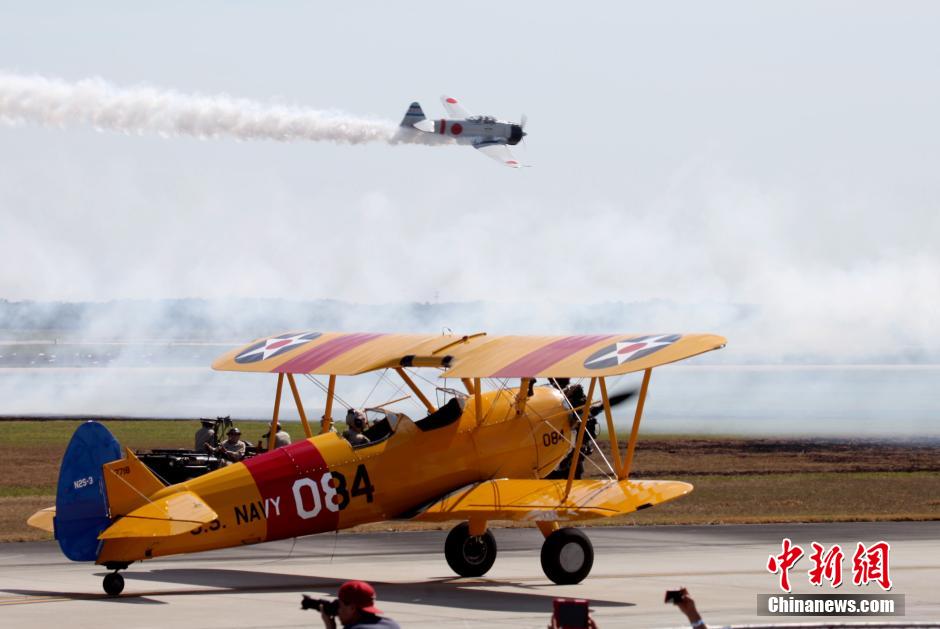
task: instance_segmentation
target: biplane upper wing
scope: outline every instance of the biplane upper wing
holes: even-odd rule
[[[618,375],[653,368],[723,347],[727,340],[714,334],[608,334],[565,336],[488,336],[481,334],[471,336],[358,333],[293,332],[261,339],[223,355],[213,363],[213,369],[229,371],[355,375],[378,369],[403,366],[444,367],[443,377],[482,377],[505,378],[538,377],[594,377]]]
[[[421,521],[441,521],[476,518],[525,521],[570,521],[608,517],[629,513],[680,497],[692,491],[693,485],[678,481],[640,480],[573,480],[570,493],[565,497],[566,480],[500,479],[483,482],[463,488],[446,496],[422,510],[414,519]]]
[[[452,335],[427,334],[423,335],[410,334],[305,332],[300,331],[259,339],[250,344],[229,352],[216,360],[212,365],[215,370],[233,371],[354,375],[384,368],[415,365],[445,367],[451,364],[455,352],[470,345],[476,346],[485,336],[463,337]]]
[[[601,334],[570,336],[513,336],[491,337],[486,344],[455,361],[453,366],[442,377],[483,377],[506,378],[537,377],[597,377],[618,375],[648,369],[680,360],[723,347],[726,343],[725,337],[709,334]]]

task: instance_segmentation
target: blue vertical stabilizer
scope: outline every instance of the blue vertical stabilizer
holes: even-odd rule
[[[59,474],[56,501],[56,513],[54,521],[55,535],[64,554],[73,561],[93,561],[97,558],[100,544],[97,536],[111,524],[102,468],[104,464],[122,458],[122,450],[114,436],[100,423],[89,421],[78,427],[73,435],[63,458]]]

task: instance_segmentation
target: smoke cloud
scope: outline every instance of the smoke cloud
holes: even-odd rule
[[[177,91],[146,86],[120,88],[98,77],[72,82],[38,76],[19,75],[0,71],[0,122],[11,125],[28,123],[54,127],[90,125],[95,128],[132,134],[155,134],[163,136],[188,136],[205,139],[230,138],[241,140],[306,141],[352,144],[377,143],[396,144],[400,143],[441,144],[441,139],[433,135],[407,131],[390,121],[357,117],[343,113],[267,104],[221,95],[211,96],[182,94]]]

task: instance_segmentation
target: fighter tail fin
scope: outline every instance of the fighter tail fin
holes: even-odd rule
[[[415,127],[416,124],[426,119],[426,117],[419,103],[414,101],[410,106],[401,122],[400,126],[405,127]]]

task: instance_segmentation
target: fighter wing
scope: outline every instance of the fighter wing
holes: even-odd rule
[[[230,352],[213,362],[215,370],[303,374],[354,375],[385,368],[419,366],[449,369],[441,375],[448,378],[594,377],[619,375],[653,368],[723,347],[727,339],[714,334],[607,334],[556,336],[490,336],[479,334],[462,337],[453,335],[314,332],[300,331],[264,338]]]
[[[467,119],[471,114],[461,105],[457,99],[443,95],[441,97],[441,101],[450,119]]]
[[[522,166],[505,144],[491,143],[481,143],[479,144],[474,144],[474,148],[476,148],[482,153],[493,159],[513,168],[521,168]]]
[[[629,513],[680,497],[692,491],[693,486],[685,482],[649,480],[638,481],[626,480],[576,480],[572,484],[570,493],[565,497],[566,480],[542,480],[501,479],[488,481],[465,487],[446,496],[422,510],[414,519],[421,521],[467,520],[473,517],[491,520],[540,521],[571,521],[615,516]]]

